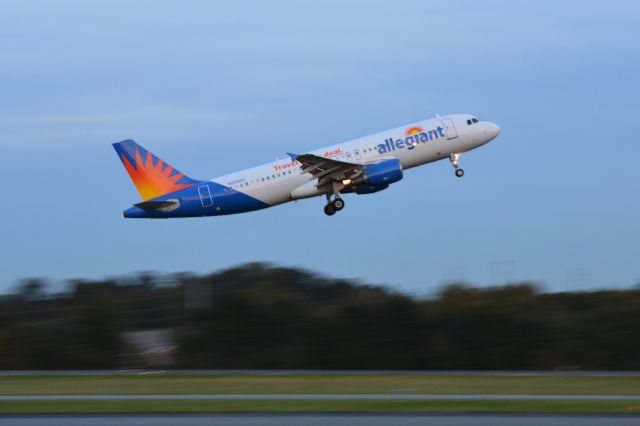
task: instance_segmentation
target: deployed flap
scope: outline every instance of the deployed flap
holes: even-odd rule
[[[362,174],[364,166],[360,164],[346,162],[323,157],[311,154],[302,154],[295,159],[302,164],[302,172],[311,174],[318,179],[318,187],[323,185],[331,181],[342,181],[348,179],[353,179]]]

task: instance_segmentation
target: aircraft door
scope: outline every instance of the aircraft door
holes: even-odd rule
[[[354,152],[356,160],[361,160],[361,154],[359,149],[355,149]]]
[[[213,206],[213,202],[208,184],[203,184],[198,187],[198,191],[200,196],[201,203],[204,208]]]
[[[445,118],[441,121],[444,127],[446,135],[448,140],[457,138],[457,133],[452,119],[450,118]]]
[[[352,155],[351,151],[347,151],[346,154],[346,161],[351,162],[353,161]]]

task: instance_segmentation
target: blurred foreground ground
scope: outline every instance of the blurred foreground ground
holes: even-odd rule
[[[504,374],[433,374],[416,372],[355,374],[311,374],[273,371],[265,374],[246,373],[242,374],[225,373],[189,375],[185,374],[176,375],[148,372],[140,374],[34,375],[0,376],[0,395],[133,394],[397,394],[503,394],[508,395],[517,394],[640,395],[640,376],[615,373],[596,375],[559,374],[543,375],[522,373]]]
[[[0,416],[0,420],[17,426],[44,426],[64,424],[70,426],[93,425],[108,425],[131,426],[135,425],[154,426],[174,425],[179,424],[185,426],[217,425],[234,426],[297,426],[302,424],[309,426],[341,425],[372,426],[387,425],[410,426],[427,425],[436,426],[503,426],[512,425],[531,426],[546,425],[581,426],[598,426],[602,425],[619,426],[637,425],[638,418],[633,417],[610,415],[598,415],[594,416],[576,415],[455,415],[448,414],[422,415],[335,415],[237,415],[221,414],[218,415],[145,415],[69,416]]]
[[[0,413],[10,414],[31,413],[318,413],[581,413],[640,414],[640,376],[617,374],[597,376],[505,374],[483,375],[404,373],[350,374],[298,374],[273,372],[269,374],[235,374],[165,375],[161,374],[85,375],[12,375],[0,377]]]

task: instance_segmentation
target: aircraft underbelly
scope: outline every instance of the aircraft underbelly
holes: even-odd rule
[[[271,206],[291,201],[289,196],[290,192],[307,181],[307,179],[303,177],[303,178],[288,179],[276,185],[271,185],[253,189],[246,190],[245,193]]]

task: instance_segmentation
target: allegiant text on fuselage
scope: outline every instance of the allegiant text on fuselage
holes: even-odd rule
[[[380,154],[382,154],[399,149],[405,149],[412,150],[419,143],[425,143],[434,139],[437,139],[441,137],[445,137],[444,129],[442,127],[438,127],[434,130],[425,131],[397,139],[389,138],[384,141],[384,143],[377,145],[377,149]]]

